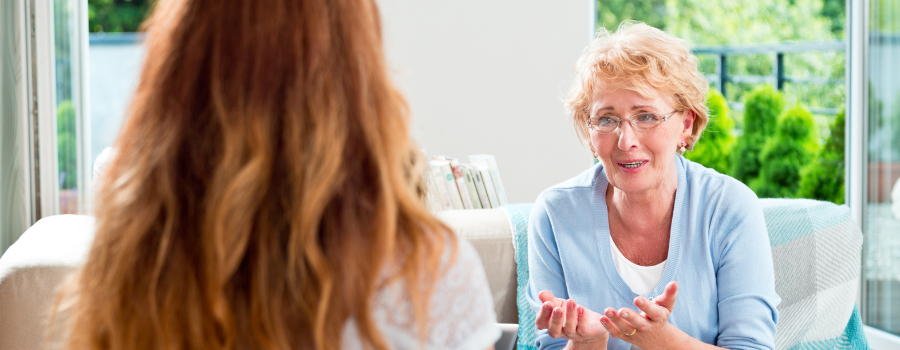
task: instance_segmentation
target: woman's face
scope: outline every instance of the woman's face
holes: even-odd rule
[[[637,130],[627,120],[640,113],[655,113],[661,116],[667,115],[675,110],[669,99],[656,94],[656,98],[648,99],[631,90],[621,89],[610,91],[595,89],[589,110],[591,118],[608,115],[623,119],[616,131],[604,134],[594,130],[590,130],[590,140],[593,151],[599,156],[611,185],[627,193],[647,193],[658,188],[667,181],[677,181],[672,169],[676,151],[680,143],[688,139],[691,134],[694,116],[691,111],[678,112],[670,115],[668,120],[649,130]]]

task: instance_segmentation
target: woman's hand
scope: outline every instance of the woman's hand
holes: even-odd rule
[[[667,320],[673,310],[678,288],[677,282],[672,281],[666,286],[664,294],[652,302],[643,297],[635,297],[634,304],[643,312],[639,313],[627,308],[623,308],[617,311],[611,308],[607,308],[601,322],[612,337],[621,339],[644,349],[658,348],[663,345],[671,345],[672,340],[678,337],[682,332],[670,324]]]
[[[546,291],[539,292],[539,299],[544,303],[536,316],[536,324],[538,329],[542,330],[546,329],[551,337],[556,338],[562,337],[570,340],[568,349],[605,349],[608,341],[608,333],[600,322],[602,315],[577,304],[574,300],[555,298],[552,292]]]

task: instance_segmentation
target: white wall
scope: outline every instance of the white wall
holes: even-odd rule
[[[593,8],[591,0],[563,0],[555,1],[467,0],[445,1],[423,0],[379,0],[388,59],[395,72],[395,79],[409,101],[413,116],[413,136],[429,155],[446,155],[467,161],[470,154],[495,154],[510,203],[533,202],[542,190],[576,175],[591,165],[591,154],[579,142],[562,103],[562,98],[568,89],[574,64],[593,34]]]

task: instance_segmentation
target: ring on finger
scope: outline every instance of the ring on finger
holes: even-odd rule
[[[637,331],[637,329],[635,328],[631,331],[633,332],[627,333],[623,333],[627,336],[629,336],[629,337],[634,335]]]

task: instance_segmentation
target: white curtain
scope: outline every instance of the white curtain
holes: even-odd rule
[[[0,255],[29,227],[31,219],[29,168],[30,170],[27,86],[27,70],[25,55],[25,1],[0,1]]]

